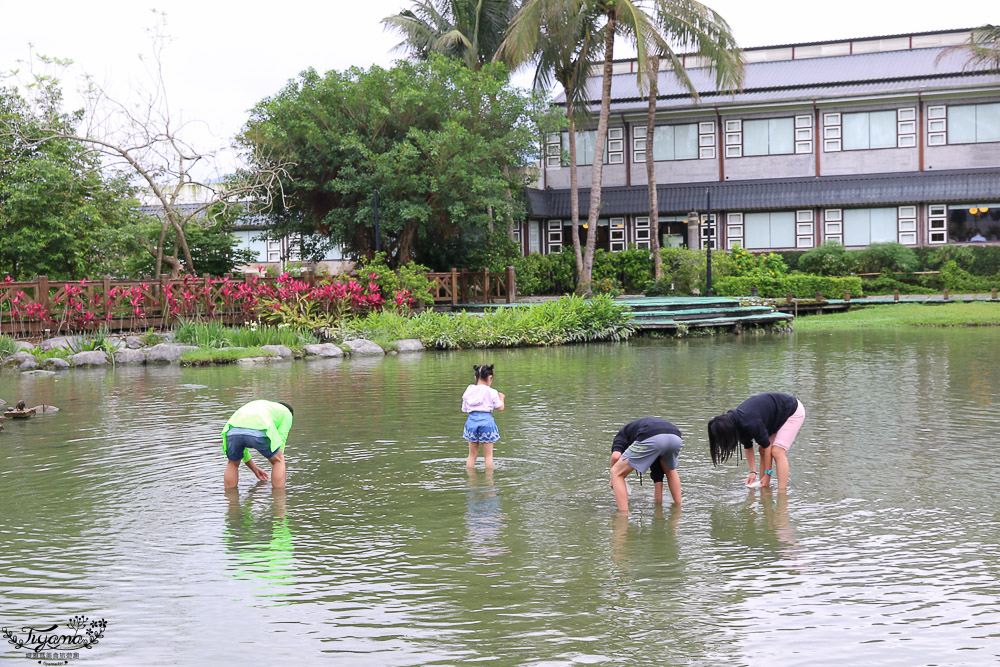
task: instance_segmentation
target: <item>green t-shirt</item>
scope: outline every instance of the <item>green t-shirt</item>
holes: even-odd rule
[[[228,450],[226,435],[230,428],[237,427],[260,430],[266,432],[272,451],[283,451],[292,424],[293,418],[291,411],[280,403],[264,400],[255,400],[239,408],[230,418],[222,431],[223,446],[224,452]],[[243,455],[243,462],[249,461],[251,457],[250,449],[246,448]]]

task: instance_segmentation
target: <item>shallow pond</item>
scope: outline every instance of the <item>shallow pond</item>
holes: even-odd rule
[[[101,643],[83,654],[86,664],[343,664],[398,665],[483,661],[495,664],[648,663],[681,665],[992,664],[1000,658],[1000,496],[997,492],[1000,376],[1000,329],[827,333],[629,343],[488,352],[431,353],[376,359],[314,361],[258,367],[80,370],[50,378],[0,375],[0,398],[58,405],[63,411],[12,424],[0,435],[0,626],[64,624],[74,614],[108,620]],[[745,463],[711,467],[705,420],[757,391],[793,392],[806,405],[807,419],[791,452],[792,475],[788,494],[743,489]],[[631,478],[633,513],[618,517],[606,478],[612,436],[624,421],[659,414],[683,429],[684,508],[653,508],[651,484]],[[297,409],[288,448],[288,489],[277,494],[243,470],[238,493],[223,493],[220,429],[234,408],[258,396],[287,400]],[[496,363],[496,387],[507,394],[495,473],[465,473],[460,396],[480,360]],[[0,656],[23,660],[24,652],[5,645]]]

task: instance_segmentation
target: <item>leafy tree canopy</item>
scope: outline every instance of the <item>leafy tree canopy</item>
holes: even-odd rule
[[[71,279],[108,274],[122,276],[126,254],[137,252],[134,233],[141,220],[132,190],[124,178],[105,174],[97,156],[78,143],[67,139],[57,139],[35,143],[30,139],[40,137],[40,127],[58,124],[69,132],[79,121],[79,116],[61,113],[62,94],[55,82],[49,82],[33,105],[13,89],[0,89],[0,134],[0,265],[4,273],[18,279],[29,279],[36,275],[46,275],[55,279]]]
[[[538,135],[551,116],[541,98],[508,86],[506,67],[494,62],[474,72],[453,59],[432,54],[426,62],[399,62],[392,68],[351,69],[322,75],[308,69],[273,97],[263,100],[254,109],[240,139],[258,154],[293,164],[282,183],[284,207],[273,211],[278,222],[273,235],[320,233],[355,257],[373,257],[375,249],[373,194],[378,189],[382,247],[394,265],[412,259],[424,261],[420,248],[451,246],[470,235],[523,216],[522,192],[528,180],[528,167],[536,157]]]

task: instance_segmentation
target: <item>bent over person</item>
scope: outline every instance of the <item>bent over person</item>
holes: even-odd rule
[[[620,429],[613,440],[611,460],[611,484],[619,511],[628,512],[628,493],[625,479],[634,469],[644,474],[648,469],[654,484],[654,501],[662,504],[663,492],[663,481],[665,476],[673,501],[681,504],[681,483],[677,472],[678,456],[682,446],[681,432],[676,426],[665,420],[654,417],[647,417],[630,422]]]
[[[285,486],[286,470],[283,452],[293,419],[293,408],[286,403],[263,400],[255,400],[239,408],[230,418],[222,431],[223,448],[228,460],[224,476],[224,488],[232,488],[238,485],[239,466],[241,461],[262,481],[267,481],[268,475],[251,460],[251,450],[258,450],[272,465],[272,486],[279,489]]]

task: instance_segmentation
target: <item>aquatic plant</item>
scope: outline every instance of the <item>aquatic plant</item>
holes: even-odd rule
[[[627,339],[634,330],[630,309],[605,294],[591,299],[573,296],[547,302],[492,309],[483,314],[463,313],[442,313],[427,311],[411,316],[386,311],[370,313],[363,317],[347,318],[330,334],[338,340],[361,338],[372,340],[396,340],[418,337],[426,346],[446,349],[556,345],[565,343]]]

